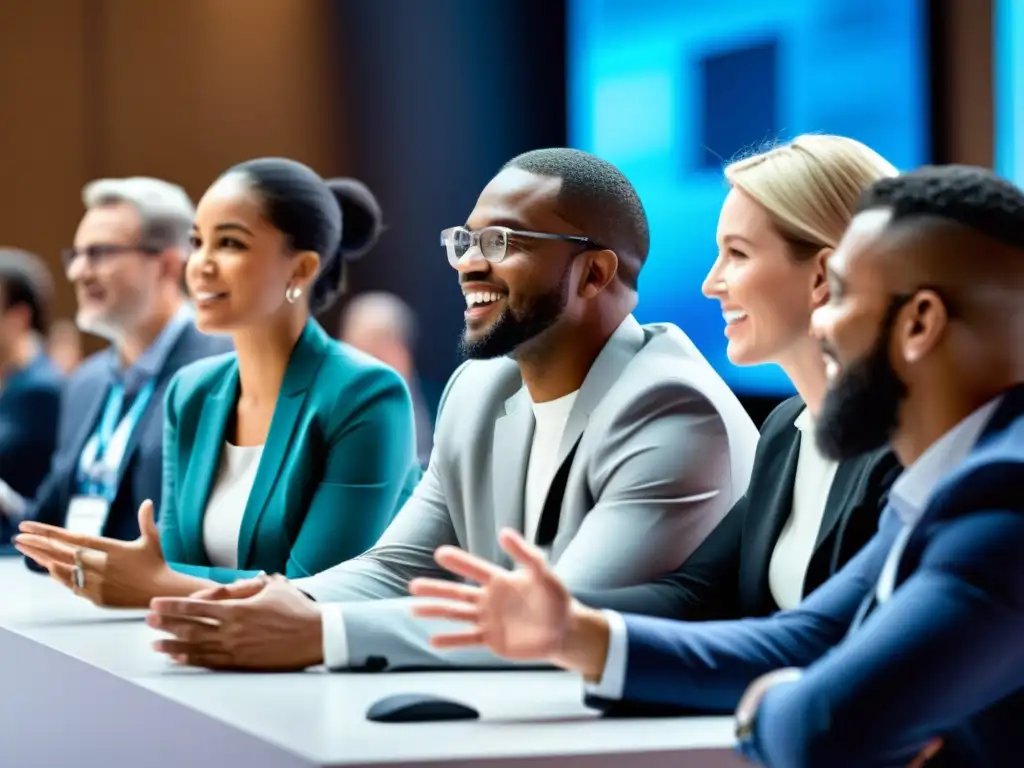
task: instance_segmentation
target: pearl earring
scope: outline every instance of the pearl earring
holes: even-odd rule
[[[286,301],[291,304],[293,304],[302,296],[302,289],[297,286],[289,286],[286,290],[285,295]]]

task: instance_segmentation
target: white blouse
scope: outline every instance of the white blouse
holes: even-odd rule
[[[225,441],[221,454],[221,461],[216,483],[210,494],[203,521],[203,539],[208,558],[214,567],[238,568],[238,541],[245,509],[258,468],[264,446],[236,446]]]
[[[827,459],[818,451],[814,437],[814,424],[810,413],[805,407],[794,422],[801,434],[791,513],[778,538],[769,566],[769,586],[773,598],[781,609],[795,608],[802,601],[806,572],[814,551],[829,494],[839,463]]]

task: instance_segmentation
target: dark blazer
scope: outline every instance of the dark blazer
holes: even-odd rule
[[[1024,499],[1024,384],[1007,391],[968,455],[929,488],[915,492],[922,497],[921,516],[908,532],[893,505],[884,511],[877,536],[836,575],[794,610],[743,622],[679,622],[650,617],[624,616],[628,642],[623,698],[731,713],[752,679],[777,668],[804,668],[800,680],[771,688],[758,708],[748,755],[769,766],[851,768],[906,765],[933,737],[943,737],[944,747],[929,764],[997,768],[1020,764],[1020,724],[1024,719]],[[881,574],[898,538],[906,537],[894,563],[892,596],[880,604],[874,599]]]
[[[160,507],[162,479],[163,400],[166,387],[172,377],[181,367],[201,358],[224,352],[233,346],[227,337],[203,335],[190,320],[169,350],[161,369],[156,372],[155,390],[137,426],[130,435],[120,467],[117,491],[101,535],[122,540],[131,540],[139,537],[138,510],[144,500],[152,499],[158,511]],[[56,451],[50,469],[27,514],[28,519],[59,526],[64,526],[67,510],[75,487],[78,465],[84,445],[95,429],[109,391],[115,380],[115,356],[111,348],[88,357],[67,380],[62,399]],[[28,561],[29,566],[38,571],[34,562]]]
[[[47,356],[40,354],[27,366],[10,377],[0,390],[0,477],[12,490],[25,499],[32,500],[47,473],[56,444],[58,419],[63,376]],[[7,544],[14,531],[4,516],[0,515],[0,544]]]
[[[763,423],[748,489],[713,532],[679,569],[653,582],[625,588],[577,593],[576,598],[587,605],[632,613],[690,620],[726,619],[769,615],[779,609],[770,592],[768,571],[775,545],[791,513],[801,434],[794,422],[805,406],[798,396],[781,403]],[[808,595],[839,569],[875,534],[888,489],[901,470],[895,455],[886,448],[839,464],[833,480],[814,551],[805,576],[803,594]]]
[[[412,404],[405,384],[397,373],[374,359],[328,337],[315,320],[310,320],[292,352],[245,509],[238,541],[238,569],[211,566],[204,543],[203,520],[219,468],[222,448],[237,406],[239,381],[238,362],[234,353],[201,361],[182,369],[168,388],[165,435],[165,483],[161,513],[161,538],[164,555],[176,570],[224,583],[265,571],[293,577],[309,576],[358,555],[373,546],[418,482],[421,472],[416,456]]]

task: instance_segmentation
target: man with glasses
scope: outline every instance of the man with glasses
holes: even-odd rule
[[[28,518],[85,533],[129,540],[139,536],[138,509],[145,499],[152,499],[159,513],[162,471],[163,391],[175,371],[193,361],[231,349],[227,339],[202,335],[195,328],[183,296],[181,279],[194,212],[192,203],[182,188],[161,180],[137,177],[94,181],[83,189],[86,211],[72,246],[62,253],[66,275],[74,285],[78,306],[76,321],[80,328],[110,341],[111,347],[84,360],[67,382],[62,403],[57,445],[50,471],[27,510]]]
[[[444,230],[440,239],[466,300],[463,348],[467,360],[452,376],[441,399],[431,460],[423,480],[377,545],[363,556],[293,584],[277,579],[253,579],[188,600],[156,600],[151,623],[178,636],[160,647],[188,663],[205,666],[285,669],[324,664],[330,669],[435,667],[456,664],[499,663],[495,657],[437,655],[428,642],[429,629],[412,618],[407,589],[411,577],[443,575],[433,559],[436,547],[457,544],[488,559],[507,562],[495,543],[496,532],[509,526],[544,548],[559,573],[577,588],[637,584],[674,569],[689,556],[746,489],[758,432],[733,394],[680,330],[668,325],[642,326],[633,318],[639,274],[648,252],[648,223],[635,189],[615,167],[582,151],[560,148],[530,152],[511,160],[485,188],[465,225]],[[217,626],[181,617],[215,615]],[[248,598],[217,603],[216,597]]]

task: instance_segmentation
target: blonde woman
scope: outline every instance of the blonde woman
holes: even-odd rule
[[[889,485],[899,473],[899,464],[888,448],[837,464],[820,456],[813,439],[814,421],[827,386],[822,346],[808,334],[811,312],[829,298],[826,262],[854,214],[861,191],[879,178],[896,175],[896,169],[873,150],[852,139],[829,135],[803,135],[786,144],[730,164],[724,171],[730,190],[721,210],[717,234],[718,255],[704,282],[703,293],[721,304],[730,359],[735,365],[779,364],[799,393],[777,407],[763,425],[748,491],[696,552],[678,570],[653,583],[622,589],[576,595],[591,606],[690,620],[762,616],[793,607],[844,564],[873,536]]]

